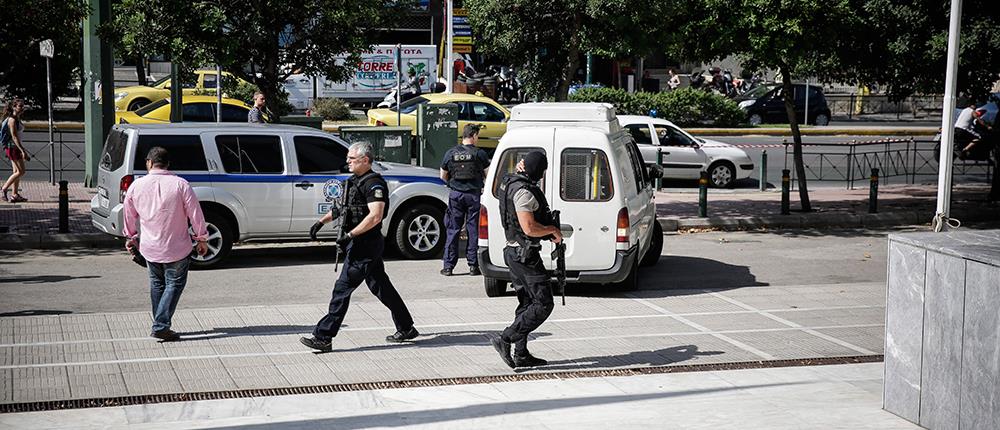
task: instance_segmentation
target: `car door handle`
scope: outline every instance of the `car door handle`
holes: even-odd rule
[[[314,184],[311,183],[306,181],[303,181],[303,182],[295,184],[295,186],[304,190],[311,188]]]

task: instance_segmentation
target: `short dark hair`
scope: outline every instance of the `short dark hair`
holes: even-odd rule
[[[464,127],[462,135],[463,139],[470,138],[474,136],[479,134],[481,127],[477,124],[468,124]]]
[[[157,146],[152,148],[151,148],[147,154],[146,159],[147,160],[151,161],[152,165],[156,167],[165,168],[169,167],[169,155],[167,150],[162,147]]]

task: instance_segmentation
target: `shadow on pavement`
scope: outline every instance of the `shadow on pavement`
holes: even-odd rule
[[[793,382],[720,387],[641,394],[612,395],[504,402],[462,406],[452,408],[424,410],[412,410],[345,417],[315,419],[289,422],[273,422],[232,427],[214,427],[218,429],[301,429],[334,428],[342,430],[349,430],[376,427],[399,427],[419,425],[432,426],[436,424],[444,426],[449,422],[503,415],[515,412],[520,414],[534,412],[607,405],[618,403],[632,403],[638,407],[639,402],[668,398],[706,395],[730,391],[785,386],[800,385],[808,382]]]
[[[59,315],[70,314],[74,313],[72,311],[60,310],[24,310],[12,312],[0,313],[0,317],[15,317],[36,316]]]
[[[620,355],[596,356],[565,360],[550,361],[548,365],[539,367],[533,370],[547,371],[568,370],[579,370],[599,368],[612,368],[637,365],[652,366],[659,366],[683,362],[699,356],[709,356],[725,354],[725,351],[699,351],[698,345],[682,345],[654,351],[636,351]]]
[[[18,277],[0,278],[0,284],[7,283],[34,284],[41,284],[56,283],[79,279],[91,279],[100,278],[100,276],[93,275],[87,276],[50,275],[42,275],[38,276],[26,276]]]

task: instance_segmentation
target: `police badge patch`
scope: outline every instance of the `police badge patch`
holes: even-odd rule
[[[374,194],[375,198],[379,198],[380,199],[384,197],[382,188],[375,188],[374,190]]]

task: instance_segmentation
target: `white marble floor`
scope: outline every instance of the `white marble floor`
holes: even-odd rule
[[[63,429],[104,428],[159,429],[197,428],[304,429],[332,428],[339,429],[383,428],[434,429],[592,429],[623,428],[650,429],[912,429],[919,428],[881,409],[882,363],[668,374],[621,377],[591,378],[364,391],[230,400],[222,400],[0,415],[0,428]]]

